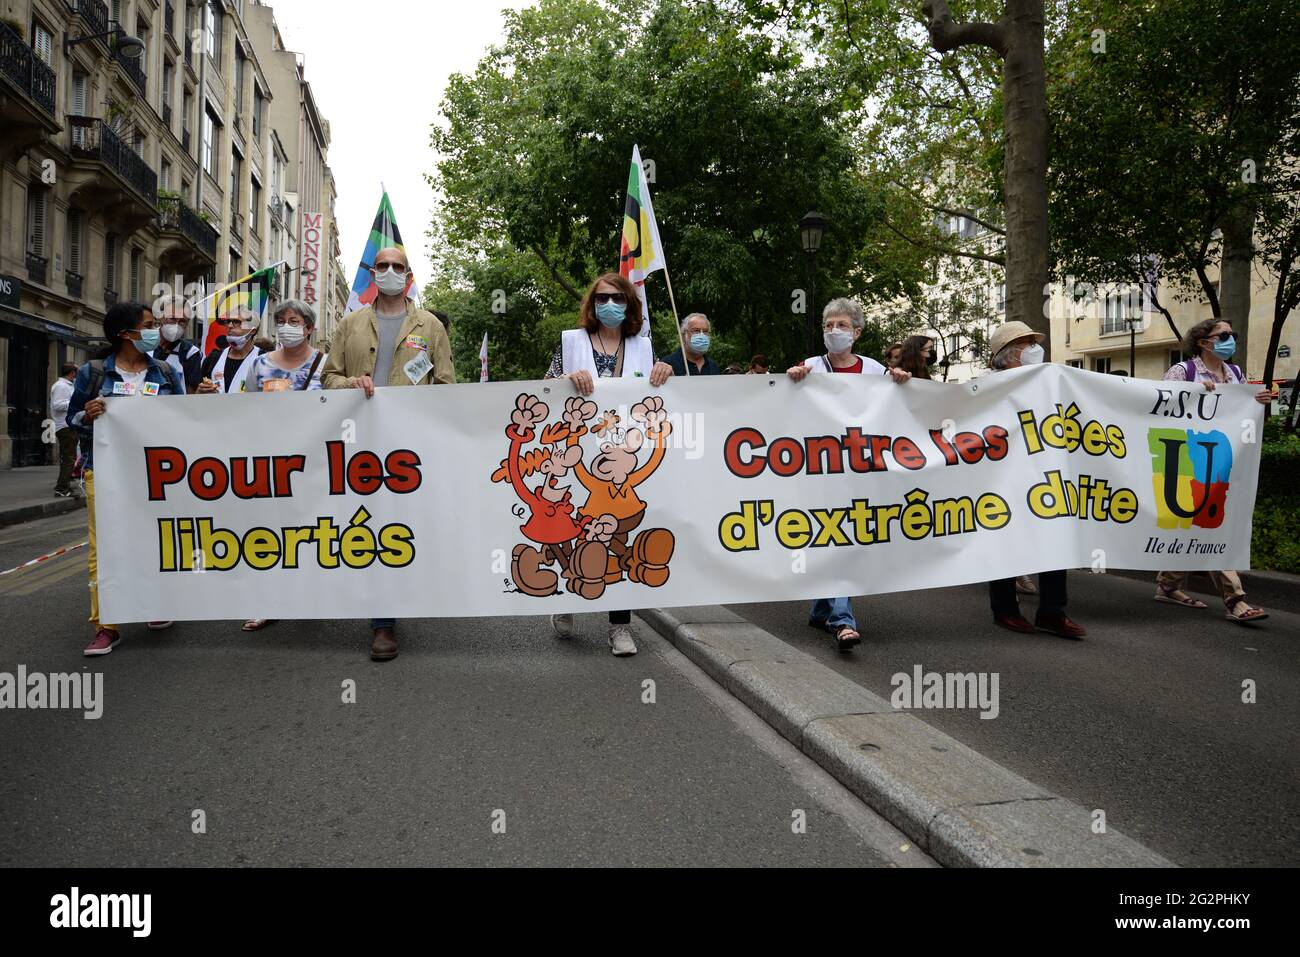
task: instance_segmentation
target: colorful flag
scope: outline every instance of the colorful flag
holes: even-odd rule
[[[650,316],[644,288],[645,279],[653,272],[667,269],[645,172],[638,145],[634,145],[630,171],[620,254],[620,273],[636,286],[641,302],[644,320],[641,334],[649,336]]]
[[[406,252],[388,195],[385,189],[353,284],[346,311],[352,313],[374,302],[378,293],[369,270],[373,265],[379,250],[394,247]],[[419,304],[419,297],[413,271],[408,277],[406,296]]]
[[[204,351],[205,355],[218,348],[218,340],[226,334],[226,319],[234,308],[249,308],[254,312],[259,323],[265,318],[266,309],[270,299],[270,292],[275,283],[277,270],[286,263],[281,262],[251,274],[222,288],[194,305],[195,316],[201,316],[203,324]]]
[[[480,378],[480,382],[484,383],[489,381],[488,351],[488,334],[485,332],[480,352],[481,371]]]

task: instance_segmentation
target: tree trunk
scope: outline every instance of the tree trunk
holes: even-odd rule
[[[1047,337],[1043,346],[1051,359],[1050,319],[1046,308],[1049,290],[1049,248],[1047,179],[1048,126],[1044,54],[1045,0],[1006,0],[1002,18],[996,23],[959,23],[953,20],[945,0],[925,0],[923,6],[933,47],[942,53],[968,45],[981,45],[995,50],[1003,59],[1004,181],[1006,240],[1007,321],[1020,321]]]
[[[1220,314],[1223,319],[1232,323],[1237,343],[1236,362],[1250,379],[1248,340],[1251,303],[1252,264],[1254,258],[1253,235],[1255,212],[1251,206],[1240,206],[1229,212],[1221,223],[1222,241],[1222,253],[1219,290]]]
[[[1044,345],[1050,361],[1051,331],[1046,305],[1049,282],[1049,246],[1047,176],[1048,122],[1046,102],[1044,56],[1044,0],[1007,0],[1004,24],[1007,28],[1008,48],[1004,59],[1003,80],[1005,151],[1004,183],[1006,222],[1007,319],[1022,322],[1048,337]]]

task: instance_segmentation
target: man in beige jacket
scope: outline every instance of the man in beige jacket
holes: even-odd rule
[[[325,389],[361,388],[372,399],[377,386],[406,386],[456,383],[449,340],[445,327],[433,314],[412,304],[405,295],[410,266],[403,252],[395,247],[380,250],[371,269],[378,293],[375,303],[345,317],[332,335],[329,354],[321,377]],[[371,651],[372,661],[387,661],[398,656],[394,619],[371,619],[374,636]]]

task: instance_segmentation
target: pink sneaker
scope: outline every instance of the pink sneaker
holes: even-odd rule
[[[118,632],[100,628],[93,641],[84,649],[84,656],[89,657],[108,655],[122,639]]]

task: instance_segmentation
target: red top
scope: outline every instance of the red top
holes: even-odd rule
[[[832,371],[836,373],[853,374],[862,374],[863,370],[863,361],[859,356],[853,365],[842,368],[838,368],[831,365]]]

